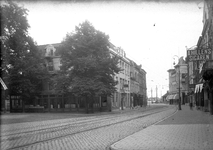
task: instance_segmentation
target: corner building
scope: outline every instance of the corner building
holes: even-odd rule
[[[178,61],[179,61],[177,65],[174,66],[174,69],[170,69],[168,70],[169,76],[169,94],[166,98],[167,101],[169,101],[169,104],[174,104],[178,103],[179,97],[179,85],[180,87],[180,92],[181,104],[189,103],[188,102],[188,97],[187,99],[188,89],[188,81],[187,79],[188,69],[186,61],[182,58],[184,57],[180,57]]]
[[[126,54],[124,50],[120,48],[115,46],[111,43],[110,44],[110,52],[111,56],[114,55],[118,56],[119,58],[119,62],[118,67],[119,67],[123,70],[119,72],[119,73],[114,76],[114,80],[118,82],[118,83],[116,86],[117,90],[113,95],[111,98],[111,102],[112,108],[117,108],[124,109],[128,107],[130,107],[131,103],[130,102],[130,62],[128,58],[127,59]]]
[[[145,78],[146,73],[143,69],[131,60],[127,58],[124,50],[118,47],[117,47],[110,43],[109,49],[111,56],[115,55],[119,57],[119,63],[118,65],[122,70],[112,78],[119,83],[116,86],[117,90],[111,97],[107,96],[95,97],[93,104],[92,103],[93,107],[86,108],[85,99],[81,97],[76,97],[70,93],[61,94],[56,90],[54,89],[53,84],[50,80],[42,80],[42,91],[40,95],[37,95],[38,98],[28,105],[29,104],[25,104],[24,108],[17,111],[13,104],[18,100],[13,99],[11,103],[11,111],[16,112],[82,112],[86,110],[86,112],[97,111],[110,111],[113,109],[124,109],[130,107],[138,106],[142,106],[146,99],[146,76]],[[62,43],[56,43],[54,44],[39,45],[38,49],[42,52],[44,61],[44,65],[50,75],[50,79],[58,74],[58,71],[60,71],[61,61],[61,57],[57,53],[57,49],[59,49]],[[132,78],[130,81],[130,73]],[[134,97],[133,93],[137,95]],[[133,77],[134,79],[134,84],[133,81]]]
[[[198,41],[196,47],[192,49],[192,48],[187,50],[187,56],[189,59],[188,65],[189,67],[189,92],[190,90],[189,96],[193,98],[198,109],[200,109],[206,112],[210,112],[211,115],[213,115],[213,1],[211,0],[204,0],[203,17],[203,27],[201,35],[198,39]],[[195,58],[197,59],[192,59]]]

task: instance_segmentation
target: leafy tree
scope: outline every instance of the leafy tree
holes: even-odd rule
[[[27,99],[34,97],[40,92],[41,88],[41,79],[46,77],[46,72],[43,66],[41,65],[43,62],[41,55],[38,50],[36,45],[32,38],[28,35],[28,31],[29,25],[27,19],[27,9],[20,7],[15,3],[9,1],[3,2],[0,7],[1,19],[1,40],[0,38],[1,44],[1,74],[3,79],[9,87],[9,93],[15,95],[21,95],[23,99]]]
[[[57,87],[61,89],[65,92],[71,92],[77,96],[82,96],[86,97],[87,101],[91,102],[95,96],[106,95],[110,95],[116,90],[115,85],[118,83],[112,77],[121,70],[117,67],[118,61],[118,57],[111,57],[109,51],[110,44],[109,41],[109,37],[100,31],[96,30],[87,20],[81,24],[75,28],[75,32],[67,34],[61,45],[62,46],[58,53],[60,53],[62,62],[61,71],[60,75],[58,77]]]

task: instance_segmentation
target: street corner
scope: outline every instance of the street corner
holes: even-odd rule
[[[145,138],[144,140],[144,130],[140,130],[140,131],[133,133],[133,134],[126,137],[112,144],[109,149],[112,150],[127,150],[136,149],[140,149],[145,146],[143,145],[148,142],[146,140]]]
[[[130,140],[129,139],[131,135],[129,136],[128,136],[116,142],[111,145],[110,144],[109,150],[124,150],[128,147],[129,147],[130,142],[132,144],[132,141]],[[127,142],[128,140],[129,142]]]

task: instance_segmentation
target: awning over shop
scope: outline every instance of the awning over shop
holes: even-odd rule
[[[171,94],[166,97],[167,102],[169,100],[173,100],[171,99],[175,100],[173,99],[179,99],[179,95],[177,94]]]
[[[173,99],[179,99],[179,95],[178,94],[174,94]]]
[[[169,100],[171,95],[168,95],[166,98],[167,102]]]
[[[166,98],[166,100],[177,99],[178,99],[178,94],[170,94],[172,95],[168,95]]]
[[[203,87],[203,83],[199,84],[198,83],[195,87],[195,91],[193,92],[197,93],[202,91]]]

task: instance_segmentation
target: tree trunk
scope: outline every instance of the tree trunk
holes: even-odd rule
[[[107,103],[108,111],[111,112],[112,110],[111,97],[109,96],[107,96]]]
[[[123,101],[124,97],[122,95],[121,100],[121,110],[123,110]]]
[[[62,110],[64,113],[65,106],[64,99],[64,95],[63,93],[62,97],[61,101],[62,99],[62,103],[63,109]]]
[[[51,108],[50,103],[50,98],[48,93],[48,110],[50,113],[50,106]]]
[[[22,112],[25,112],[25,99],[23,97],[22,102]]]
[[[102,99],[101,101],[101,95],[99,98],[99,103],[100,113],[102,111],[101,107],[102,103],[101,105],[102,101],[101,103]]]
[[[85,107],[87,115],[89,112],[88,103],[89,105],[88,101],[88,97],[87,96],[83,97],[85,98]]]
[[[9,95],[10,107],[10,112],[12,112],[12,104],[11,95]]]
[[[91,110],[93,114],[94,112],[94,107],[93,109],[94,101],[94,96],[91,96],[91,101],[90,99],[91,103]]]
[[[71,101],[72,95],[68,94],[67,96],[70,106],[70,112],[72,111],[72,107],[71,109],[72,105],[71,107],[72,103]]]
[[[74,96],[76,103],[77,112],[79,112],[79,99],[75,96]]]

